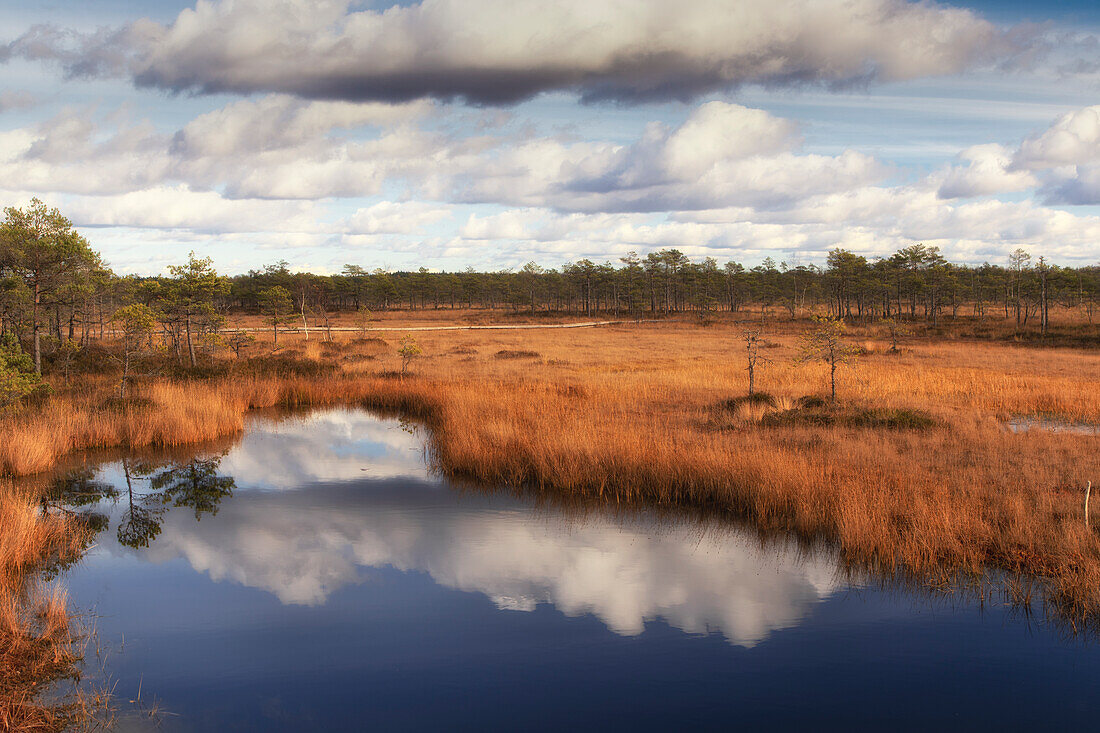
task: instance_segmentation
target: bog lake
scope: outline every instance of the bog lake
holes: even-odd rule
[[[769,538],[735,525],[685,515],[549,501],[519,492],[454,484],[429,470],[422,427],[348,408],[291,416],[260,416],[234,440],[163,455],[113,456],[67,469],[54,491],[75,510],[95,517],[99,532],[83,559],[58,574],[74,607],[95,630],[98,655],[88,655],[86,684],[108,684],[121,704],[120,731],[156,726],[166,731],[693,729],[813,730],[1043,729],[1092,726],[1100,704],[1093,691],[1100,674],[1098,641],[997,599],[919,590],[844,573],[833,552]],[[136,709],[158,707],[156,722]]]

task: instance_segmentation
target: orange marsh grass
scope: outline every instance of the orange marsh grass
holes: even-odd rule
[[[937,423],[928,430],[892,430],[836,426],[761,426],[756,418],[736,423],[715,418],[715,405],[744,391],[745,377],[736,329],[667,322],[582,330],[417,332],[425,353],[409,379],[396,379],[398,334],[373,334],[370,343],[342,333],[335,344],[281,335],[284,356],[336,364],[336,370],[317,376],[241,376],[198,381],[150,381],[137,389],[147,403],[108,409],[101,406],[115,383],[106,378],[86,378],[38,406],[28,406],[0,420],[0,470],[18,474],[45,470],[67,451],[98,447],[185,444],[241,431],[249,408],[348,403],[410,412],[433,427],[433,454],[440,470],[480,480],[611,500],[701,507],[747,519],[762,528],[830,541],[853,563],[922,575],[950,569],[977,574],[988,569],[1037,574],[1049,583],[1050,597],[1076,614],[1100,611],[1100,540],[1084,527],[1081,500],[1086,480],[1096,482],[1100,463],[1093,436],[1041,432],[1009,433],[1000,421],[1014,415],[1053,415],[1069,421],[1100,421],[1100,353],[1060,348],[1039,349],[987,342],[941,342],[913,339],[895,356],[872,331],[855,335],[874,349],[840,374],[840,400],[848,406],[923,410]],[[787,403],[825,389],[824,368],[795,362],[796,326],[774,333],[758,386]],[[495,358],[499,351],[534,352],[521,359]],[[261,339],[257,354],[271,348]]]
[[[0,479],[0,731],[61,730],[74,716],[73,704],[49,704],[38,701],[45,682],[63,677],[75,677],[81,655],[80,640],[74,632],[64,591],[59,586],[45,587],[36,578],[33,571],[48,558],[71,558],[82,550],[83,531],[66,518],[42,514],[26,492],[13,486],[10,481]]]

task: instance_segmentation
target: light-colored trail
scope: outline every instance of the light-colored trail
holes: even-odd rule
[[[426,326],[388,327],[333,327],[329,329],[322,327],[310,327],[309,332],[405,332],[428,331],[483,330],[565,329],[570,328],[580,328],[610,325],[654,322],[651,320],[611,320],[558,324],[522,324]],[[230,328],[222,329],[221,333],[232,332],[264,332],[272,329],[261,327],[250,327],[246,328]],[[298,326],[279,330],[282,333],[299,333],[304,330]]]

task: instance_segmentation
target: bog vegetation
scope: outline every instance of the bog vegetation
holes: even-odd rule
[[[1010,431],[1005,421],[1025,415],[1070,424],[1100,424],[1100,327],[1094,320],[1100,268],[1059,268],[1018,251],[1005,265],[956,266],[919,244],[875,262],[837,249],[825,267],[691,263],[674,249],[622,260],[618,267],[582,261],[556,271],[529,265],[518,272],[390,273],[350,265],[334,277],[291,272],[284,262],[234,278],[218,275],[209,260],[194,257],[157,278],[116,277],[62,216],[35,202],[26,211],[8,210],[0,243],[0,474],[28,477],[28,488],[0,487],[0,553],[5,575],[0,650],[53,649],[51,675],[64,673],[74,653],[60,598],[32,588],[30,568],[79,549],[79,527],[38,508],[35,479],[71,451],[89,448],[181,445],[239,432],[250,408],[345,403],[400,411],[431,425],[435,467],[451,475],[553,495],[701,510],[835,547],[848,567],[928,582],[981,578],[990,571],[1038,582],[1048,609],[1074,625],[1100,618],[1100,539],[1084,515],[1084,489],[1100,475],[1096,436],[1087,432]],[[416,331],[417,325],[540,323],[550,314],[557,320],[618,316],[616,325],[570,330]],[[0,688],[0,710],[31,710],[34,687]]]

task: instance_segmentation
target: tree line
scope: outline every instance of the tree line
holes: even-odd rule
[[[195,365],[199,355],[221,346],[238,350],[248,337],[225,327],[235,315],[262,315],[278,337],[279,326],[293,322],[303,329],[328,329],[337,313],[353,313],[361,323],[373,312],[400,309],[483,309],[640,318],[665,314],[735,312],[750,308],[795,319],[821,311],[848,321],[921,320],[933,325],[962,316],[1008,321],[1019,328],[1048,329],[1051,306],[1077,310],[1091,324],[1100,301],[1100,266],[1062,267],[1018,248],[1003,264],[962,265],[948,262],[936,247],[914,244],[886,257],[871,259],[839,248],[830,252],[824,266],[778,263],[770,258],[753,267],[707,258],[697,262],[672,248],[601,263],[585,259],[552,269],[529,263],[518,270],[441,272],[387,270],[349,263],[333,276],[293,271],[285,260],[232,277],[217,273],[210,259],[193,255],[161,276],[117,276],[59,211],[35,200],[27,208],[7,208],[0,230],[0,335],[11,334],[28,349],[40,374],[44,352],[63,362],[68,352],[129,326],[156,331],[179,361]]]

